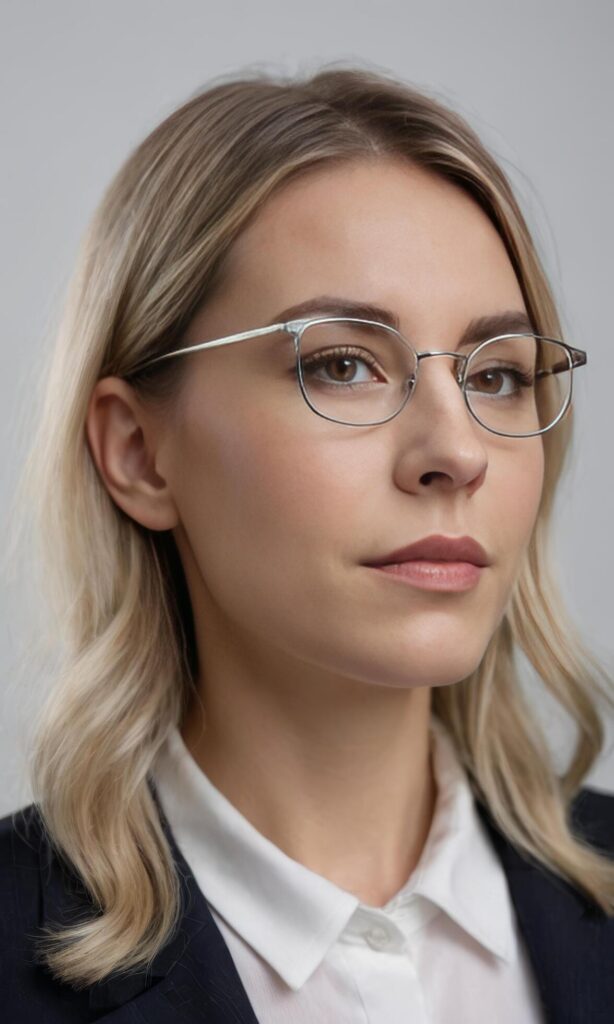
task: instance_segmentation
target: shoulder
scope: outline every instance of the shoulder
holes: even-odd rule
[[[0,893],[3,901],[0,916],[3,920],[3,927],[15,927],[22,923],[33,921],[37,916],[37,908],[35,896],[37,890],[44,842],[44,830],[35,804],[31,804],[0,818]]]
[[[610,853],[614,858],[614,793],[609,792],[586,786],[582,788],[574,798],[571,808],[571,822],[574,832],[580,836],[601,852]]]
[[[43,860],[43,831],[36,806],[31,804],[0,819],[0,933],[2,941],[2,956],[0,960],[0,972],[3,996],[18,967],[19,958],[26,957],[27,935],[37,927],[41,917],[41,867]]]
[[[0,983],[3,1019],[20,1021],[27,1024],[45,1019],[45,1024],[55,1024],[67,1020],[67,1013],[75,1013],[71,1020],[89,1021],[87,992],[83,993],[57,982],[46,968],[38,962],[35,940],[42,936],[41,925],[58,923],[54,915],[47,921],[48,899],[58,878],[63,878],[65,870],[52,848],[36,804],[29,804],[0,819]]]
[[[43,832],[42,822],[36,804],[31,803],[0,818],[0,856],[4,865],[9,851],[22,853],[26,850],[34,851]]]

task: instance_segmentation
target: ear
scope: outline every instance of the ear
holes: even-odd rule
[[[133,519],[151,530],[170,530],[179,523],[178,512],[168,485],[156,470],[156,455],[162,440],[154,418],[144,407],[133,388],[119,377],[106,377],[96,382],[88,406],[85,428],[91,455],[105,487],[116,504]]]

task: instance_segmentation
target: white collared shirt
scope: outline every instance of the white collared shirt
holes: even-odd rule
[[[226,943],[260,1024],[494,1024],[543,1024],[544,1018],[534,977],[515,918],[505,874],[474,804],[473,796],[449,734],[439,719],[432,715],[430,728],[434,770],[438,789],[433,821],[418,864],[401,890],[381,908],[364,905],[357,897],[290,857],[255,828],[213,784],[195,761],[176,728],[160,753],[153,775],[160,801],[176,841],[192,871]]]

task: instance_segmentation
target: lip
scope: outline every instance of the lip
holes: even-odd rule
[[[422,561],[443,563],[447,562],[460,563],[469,563],[474,566],[481,567],[489,566],[492,561],[483,547],[473,538],[469,536],[455,537],[447,537],[443,535],[431,535],[416,542],[370,561],[362,564],[372,567],[380,567],[388,565]]]
[[[485,569],[468,562],[433,561],[421,560],[411,560],[404,562],[373,566],[374,571],[382,576],[392,577],[402,582],[424,590],[456,592],[464,592],[476,586]]]

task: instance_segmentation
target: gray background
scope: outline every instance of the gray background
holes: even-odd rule
[[[216,75],[252,67],[306,73],[329,61],[352,61],[391,72],[431,91],[464,115],[503,164],[514,185],[557,297],[568,341],[589,352],[589,365],[576,376],[577,431],[571,467],[558,496],[555,545],[559,578],[571,614],[590,649],[614,673],[613,602],[612,391],[614,352],[611,325],[614,130],[612,126],[614,5],[607,0],[514,0],[424,0],[313,0],[307,5],[278,0],[208,3],[195,0],[52,0],[2,0],[0,7],[1,254],[0,497],[2,535],[27,439],[23,420],[32,388],[28,369],[51,342],[80,237],[102,191],[131,148],[171,110]],[[53,653],[24,674],[20,666],[37,633],[37,596],[26,561],[0,585],[0,754],[4,784],[0,797],[0,815],[31,800],[26,771],[28,728],[49,681]],[[567,760],[573,729],[551,702],[533,694],[531,673],[526,671],[527,688],[561,765]],[[608,716],[607,749],[586,782],[614,792],[614,729]]]

